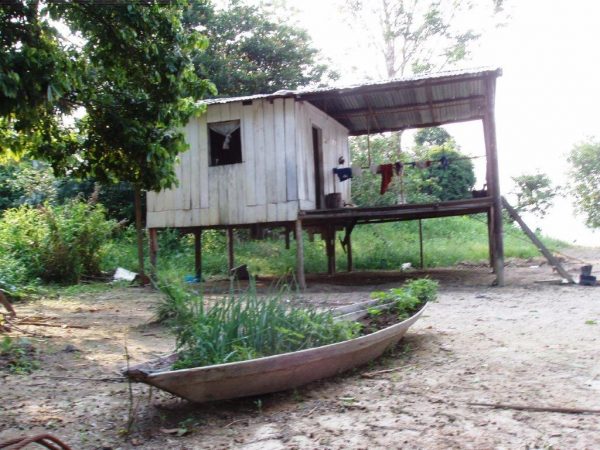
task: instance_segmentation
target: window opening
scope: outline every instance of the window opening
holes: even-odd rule
[[[211,166],[215,166],[242,163],[241,134],[240,120],[233,121],[228,121],[208,123]]]

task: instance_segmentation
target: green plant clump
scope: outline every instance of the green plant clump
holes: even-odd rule
[[[388,310],[397,316],[401,320],[408,318],[420,309],[423,305],[429,301],[434,301],[437,296],[438,282],[426,278],[408,281],[401,288],[393,288],[386,291],[376,291],[371,294],[371,298],[379,300],[379,304],[386,304],[391,303],[392,307]],[[376,316],[380,316],[381,312],[378,308]],[[371,311],[368,312],[372,315]]]
[[[9,371],[16,374],[28,374],[39,367],[38,363],[35,359],[35,348],[24,339],[18,340],[13,339],[6,335],[0,342],[0,370],[5,368]]]
[[[237,295],[233,293],[217,302],[209,308],[204,305],[204,298],[200,295],[195,295],[174,284],[161,283],[161,289],[166,295],[165,302],[159,308],[158,313],[159,319],[166,320],[175,332],[177,349],[181,356],[172,368],[177,369],[232,362],[273,355],[315,347],[351,339],[358,336],[361,326],[353,322],[335,321],[331,312],[319,312],[311,308],[291,306],[286,300],[289,289],[280,289],[277,293],[259,297],[252,282],[248,290]]]
[[[102,246],[110,237],[117,224],[113,221],[106,219],[105,210],[102,205],[95,203],[93,199],[88,202],[76,199],[59,206],[52,206],[48,204],[39,208],[24,206],[6,211],[0,221],[0,261],[4,263],[0,269],[0,278],[5,285],[18,284],[37,279],[48,282],[77,283],[83,275],[95,275],[100,272],[101,252]]]

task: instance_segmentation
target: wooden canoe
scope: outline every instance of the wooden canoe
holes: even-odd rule
[[[124,374],[132,380],[140,382],[156,387],[193,402],[204,402],[258,395],[291,389],[313,381],[333,376],[355,367],[362,365],[380,356],[387,349],[397,344],[407,331],[409,327],[417,321],[427,306],[426,304],[422,309],[408,319],[370,334],[349,340],[304,350],[237,362],[177,370],[168,370],[178,357],[176,353],[125,369]],[[370,301],[356,305],[352,305],[335,310],[337,316],[346,319],[355,320],[366,314],[366,307],[374,302]]]

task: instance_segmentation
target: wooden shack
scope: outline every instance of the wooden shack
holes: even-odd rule
[[[229,238],[229,262],[233,265],[232,229],[246,227],[281,227],[297,235],[307,228],[320,232],[326,241],[329,272],[335,271],[335,236],[337,230],[344,229],[351,271],[351,231],[358,224],[480,213],[487,213],[490,242],[490,260],[499,284],[503,284],[503,254],[501,209],[494,118],[495,79],[502,74],[500,68],[472,71],[449,72],[341,88],[327,88],[278,92],[270,94],[208,100],[206,113],[189,121],[184,131],[190,149],[181,155],[176,170],[179,183],[176,188],[147,194],[147,225],[151,239],[151,260],[156,261],[156,231],[165,228],[176,228],[196,235],[196,272],[201,272],[201,231],[213,228],[227,229]],[[360,208],[346,207],[351,201],[351,181],[340,182],[332,173],[333,169],[350,164],[348,137],[352,136],[434,126],[464,121],[478,121],[482,123],[485,138],[487,191],[482,197],[434,204],[411,204],[380,208]],[[304,287],[302,239],[297,239],[298,281]]]

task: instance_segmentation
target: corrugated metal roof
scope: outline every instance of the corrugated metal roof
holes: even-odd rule
[[[270,99],[291,97],[309,102],[342,123],[354,135],[428,126],[480,118],[483,114],[488,100],[495,93],[487,91],[486,80],[500,76],[502,72],[499,68],[480,68],[482,69],[441,72],[408,77],[392,80],[367,82],[349,86],[302,89],[291,91],[284,90],[270,94],[212,99],[202,102],[208,105],[260,99]]]

